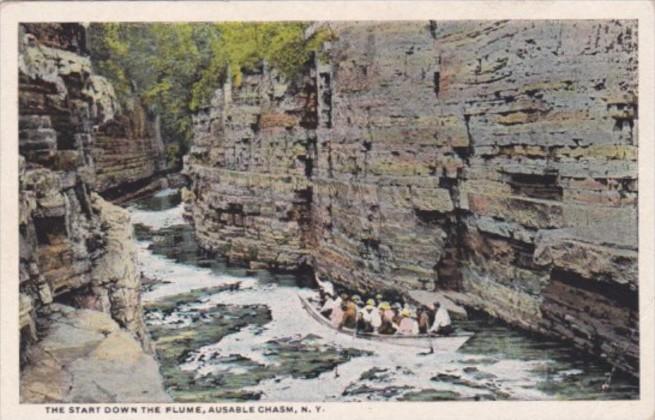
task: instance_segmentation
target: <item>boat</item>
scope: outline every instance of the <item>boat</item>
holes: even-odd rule
[[[356,332],[355,330],[346,328],[338,329],[334,328],[329,320],[322,315],[317,307],[305,297],[298,295],[303,307],[315,320],[334,331],[342,334],[351,336],[354,339],[362,339],[376,342],[380,344],[415,348],[429,351],[431,349],[435,352],[454,352],[460,348],[467,340],[473,336],[473,332],[459,331],[449,335],[417,335],[413,336],[399,335],[386,335],[374,333]]]

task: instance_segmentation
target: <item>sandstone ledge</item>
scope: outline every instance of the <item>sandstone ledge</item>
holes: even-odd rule
[[[49,324],[46,334],[40,342],[31,348],[32,362],[25,367],[21,376],[20,395],[22,403],[115,403],[143,403],[170,402],[171,398],[165,393],[157,362],[153,356],[145,353],[139,342],[106,314],[96,311],[75,308],[57,304],[52,304],[53,313],[46,319]]]

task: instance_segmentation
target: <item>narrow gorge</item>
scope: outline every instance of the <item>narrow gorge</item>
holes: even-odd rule
[[[100,62],[90,51],[89,26],[75,23],[21,24],[19,64],[19,177],[21,401],[26,402],[143,402],[548,399],[626,399],[639,398],[637,21],[560,20],[553,21],[317,22],[304,27],[304,40],[321,35],[321,44],[293,75],[265,60],[226,75],[211,91],[211,99],[194,110],[181,173],[171,161],[165,109],[153,105],[149,94],[120,96],[117,83],[99,74]],[[438,292],[469,312],[468,320],[454,315],[456,327],[475,332],[474,338],[454,355],[398,357],[396,352],[324,331],[304,312],[296,296],[316,296],[315,276],[353,294],[400,296],[410,303],[412,294]]]

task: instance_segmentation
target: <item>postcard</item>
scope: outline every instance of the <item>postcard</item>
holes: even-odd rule
[[[654,12],[650,2],[185,2],[52,2],[7,2],[0,7],[2,23],[2,419],[261,418],[541,418],[648,419],[654,416],[653,182]]]

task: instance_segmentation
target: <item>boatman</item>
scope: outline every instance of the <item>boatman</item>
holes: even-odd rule
[[[435,302],[433,306],[436,310],[434,321],[431,328],[430,327],[429,333],[433,334],[442,335],[450,335],[454,330],[452,326],[450,317],[446,308],[442,306],[439,302]]]
[[[321,307],[320,311],[323,316],[329,317],[336,306],[340,308],[342,300],[340,296],[337,296],[335,299],[331,294],[327,293],[325,304]]]

